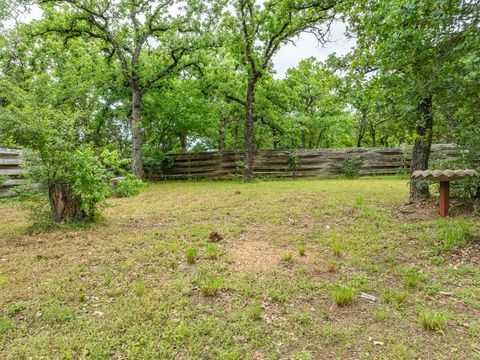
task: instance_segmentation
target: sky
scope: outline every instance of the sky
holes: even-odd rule
[[[345,35],[346,27],[344,23],[337,21],[332,24],[328,43],[323,46],[319,44],[316,38],[311,34],[301,34],[298,39],[294,39],[295,45],[290,43],[282,47],[273,59],[274,64],[274,68],[276,72],[275,77],[280,79],[285,77],[286,73],[289,68],[296,67],[300,61],[312,57],[322,61],[326,60],[330,54],[344,55],[348,53],[355,44],[354,39],[348,39]],[[32,8],[29,14],[25,14],[22,20],[27,21],[41,18],[41,10],[38,8]]]

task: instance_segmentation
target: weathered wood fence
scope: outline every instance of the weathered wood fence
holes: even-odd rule
[[[16,186],[21,183],[21,170],[20,166],[22,162],[22,152],[18,150],[0,148],[0,197],[4,197],[8,196],[12,194],[11,190]]]
[[[294,176],[299,177],[330,177],[342,174],[342,170],[338,165],[344,163],[347,158],[351,160],[361,176],[394,174],[409,171],[410,158],[399,148],[349,148],[344,149],[288,150],[265,150],[257,151],[255,155],[254,174],[258,177],[268,177],[281,178]],[[177,180],[203,178],[208,179],[230,179],[242,176],[244,155],[242,151],[220,153],[216,152],[175,154],[168,156],[164,166],[146,167],[147,176],[152,180]],[[12,196],[12,189],[22,183],[22,173],[21,166],[23,159],[21,151],[0,148],[0,197]],[[454,145],[445,144],[433,145],[432,159],[447,158],[456,158],[463,155]],[[288,162],[293,153],[298,161],[298,165],[294,171]]]
[[[409,171],[410,157],[401,148],[347,148],[345,149],[284,150],[260,150],[255,153],[254,162],[254,175],[258,177],[268,177],[281,178],[294,176],[299,177],[329,177],[341,175],[343,171],[341,166],[347,160],[353,164],[360,176],[383,175],[394,174]],[[153,180],[176,180],[200,178],[231,179],[242,175],[244,155],[242,151],[220,153],[216,152],[175,154],[168,156],[163,166],[146,167],[147,176]],[[454,145],[448,144],[433,145],[432,154],[433,159],[459,157],[463,154]],[[298,165],[294,171],[288,161],[294,155],[298,160]]]

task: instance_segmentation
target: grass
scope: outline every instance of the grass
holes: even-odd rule
[[[441,331],[447,323],[447,319],[444,312],[438,312],[426,310],[424,309],[419,312],[419,322],[424,329],[430,331]]]
[[[0,204],[0,359],[76,358],[95,359],[117,358],[254,359],[333,359],[366,358],[381,359],[448,358],[475,359],[480,333],[478,314],[480,310],[478,255],[478,218],[466,216],[439,221],[435,202],[429,209],[433,215],[405,219],[398,209],[404,205],[408,195],[407,179],[372,178],[353,180],[256,181],[250,184],[238,182],[180,182],[148,184],[137,197],[109,199],[102,221],[89,227],[62,227],[35,234],[27,233],[31,225],[25,213],[7,201]],[[379,299],[374,302],[355,295],[363,291]],[[423,322],[432,328],[441,330],[423,331]],[[349,306],[336,306],[335,292],[340,303]],[[373,341],[382,341],[383,346],[373,345]],[[428,309],[421,320],[421,309]],[[438,313],[445,314],[444,323]]]
[[[193,264],[196,262],[197,256],[197,249],[194,247],[189,247],[186,251],[186,259],[188,264]]]
[[[350,305],[354,302],[356,296],[356,292],[354,288],[343,286],[340,287],[333,291],[333,297],[336,303],[339,307],[344,307]]]

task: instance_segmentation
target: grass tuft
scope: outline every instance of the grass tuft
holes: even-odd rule
[[[209,244],[207,247],[205,256],[209,259],[211,260],[215,260],[218,259],[222,252],[222,250],[218,245],[214,244]]]
[[[195,247],[191,247],[186,250],[186,259],[188,264],[193,264],[196,262],[197,256],[197,250]]]
[[[408,289],[417,289],[424,280],[425,280],[425,276],[418,269],[414,268],[408,268],[405,272],[403,276],[403,285]]]
[[[261,320],[261,319],[263,312],[263,308],[260,302],[256,302],[250,307],[249,312],[249,316],[251,319],[256,321]]]
[[[299,245],[298,250],[299,255],[301,256],[305,256],[306,254],[306,249],[305,245]]]
[[[419,322],[425,330],[437,332],[435,331],[441,331],[448,321],[444,312],[437,312],[431,311],[424,309],[419,312]]]
[[[336,303],[339,307],[344,307],[349,305],[352,304],[355,299],[356,295],[355,289],[350,287],[344,286],[343,286],[336,289],[333,294],[334,299]]]
[[[201,283],[200,288],[204,296],[211,297],[216,296],[222,287],[223,283],[223,279],[218,277],[208,277]]]
[[[2,339],[4,335],[13,330],[14,328],[13,322],[10,318],[6,317],[0,317],[0,339]]]
[[[73,314],[72,310],[68,307],[63,305],[53,304],[46,308],[43,314],[43,319],[47,324],[61,323],[69,321],[73,319]]]
[[[283,261],[286,263],[291,263],[293,259],[293,254],[290,252],[283,255]]]
[[[342,246],[339,241],[335,241],[332,245],[332,252],[335,256],[340,257],[342,256]]]

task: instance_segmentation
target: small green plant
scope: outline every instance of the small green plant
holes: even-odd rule
[[[340,267],[340,263],[338,261],[334,260],[330,260],[327,264],[327,271],[331,273],[335,273],[339,271]]]
[[[297,170],[300,166],[300,161],[297,153],[295,152],[290,152],[288,155],[288,157],[287,162],[289,171],[291,171],[294,178],[296,177],[296,172]]]
[[[446,221],[442,220],[440,223],[439,233],[442,243],[441,247],[443,251],[450,251],[455,250],[461,248],[466,244],[473,238],[474,232],[472,224],[462,220],[458,220]]]
[[[364,204],[364,198],[360,196],[361,197],[357,197],[355,200],[355,205],[358,207]]]
[[[143,296],[146,290],[146,285],[144,281],[136,281],[133,286],[133,291],[135,295],[139,297]]]
[[[373,319],[377,322],[383,322],[389,316],[389,312],[385,309],[377,309],[373,311],[372,315]]]
[[[350,287],[345,286],[341,286],[334,290],[333,296],[336,303],[339,307],[344,307],[348,305],[352,304],[355,299],[356,295],[355,289]]]
[[[305,245],[301,244],[303,245],[299,245],[298,250],[299,255],[301,256],[305,256],[306,254],[306,249]]]
[[[200,288],[204,296],[212,297],[217,295],[223,284],[223,279],[218,277],[208,277],[201,283]]]
[[[337,162],[336,167],[341,170],[342,173],[346,178],[351,179],[358,178],[359,176],[359,167],[358,163],[359,161],[359,157],[346,154],[344,161],[342,163],[338,163]]]
[[[256,321],[261,319],[263,312],[263,308],[260,302],[256,302],[250,307],[249,312],[249,317],[254,320],[256,320]]]
[[[6,310],[6,314],[10,316],[12,316],[16,315],[22,311],[26,308],[26,304],[23,302],[16,302],[8,307]]]
[[[53,304],[46,308],[43,314],[43,320],[49,324],[66,322],[73,319],[73,313],[69,307],[63,305]]]
[[[386,303],[399,305],[405,303],[409,297],[409,295],[408,291],[404,290],[398,291],[399,290],[386,289],[383,293],[383,298]]]
[[[336,241],[332,244],[332,245],[331,249],[333,254],[338,257],[340,257],[342,254],[342,246],[340,242]]]
[[[439,312],[431,311],[424,309],[419,312],[419,322],[425,330],[434,331],[441,331],[447,322],[446,314],[443,312]]]
[[[417,289],[424,280],[425,280],[425,276],[418,269],[414,268],[408,268],[405,272],[403,276],[403,285],[408,289]]]
[[[4,335],[13,330],[14,329],[14,325],[12,320],[10,318],[6,317],[0,317],[0,339],[2,339]]]
[[[189,264],[193,264],[196,262],[197,256],[197,249],[194,247],[189,247],[186,251],[186,255],[187,263]]]
[[[138,195],[142,186],[145,186],[145,184],[142,180],[138,178],[133,174],[128,174],[125,178],[118,181],[115,191],[116,196],[121,197],[128,197]]]
[[[293,259],[293,254],[290,252],[283,255],[283,261],[286,263],[291,263],[291,262]]]
[[[436,265],[437,266],[442,265],[445,261],[445,259],[441,256],[435,256],[431,258],[431,261],[432,265]]]
[[[213,260],[219,259],[218,258],[222,252],[222,250],[218,245],[214,244],[209,244],[207,247],[205,255],[208,259]]]

